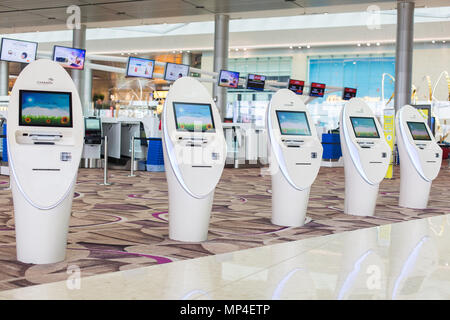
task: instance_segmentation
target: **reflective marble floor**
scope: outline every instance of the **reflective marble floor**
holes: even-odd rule
[[[450,214],[329,235],[228,253],[99,275],[79,278],[76,268],[69,271],[66,281],[45,284],[0,292],[0,298],[5,299],[450,299]]]

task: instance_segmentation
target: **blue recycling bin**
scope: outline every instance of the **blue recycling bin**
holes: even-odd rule
[[[146,165],[147,171],[160,171],[158,172],[164,171],[164,157],[163,152],[162,139],[160,138],[149,138],[148,141],[148,149],[147,160]]]
[[[338,160],[342,155],[340,140],[340,135],[338,134],[331,134],[324,133],[322,136],[323,156],[321,157],[325,160]]]

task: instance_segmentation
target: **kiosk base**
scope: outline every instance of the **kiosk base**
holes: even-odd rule
[[[170,165],[167,170],[169,197],[169,238],[173,240],[188,242],[201,242],[207,240],[209,223],[210,219],[214,195],[214,191],[207,195],[205,198],[199,199],[193,197],[184,190],[176,178]]]
[[[278,172],[272,175],[272,218],[271,220],[273,224],[281,226],[296,227],[304,226],[306,220],[305,218],[309,199],[310,187],[307,188],[301,191],[292,187],[283,175],[279,168]]]
[[[364,180],[352,165],[350,165],[345,167],[345,190],[344,213],[346,214],[358,216],[374,216],[379,188],[379,184],[371,185]]]
[[[55,208],[47,210],[41,210],[31,205],[24,197],[17,186],[14,178],[12,176],[11,181],[11,186],[14,202],[15,222],[17,253],[17,259],[23,263],[46,264],[59,262],[65,259],[68,229],[74,191],[74,185],[71,187],[69,195]]]
[[[419,209],[423,209],[427,208],[428,201],[431,187],[431,182],[426,181],[418,175],[415,171],[409,170],[407,171],[401,169],[400,190],[399,202],[399,206],[408,208]],[[405,174],[406,171],[408,174]]]

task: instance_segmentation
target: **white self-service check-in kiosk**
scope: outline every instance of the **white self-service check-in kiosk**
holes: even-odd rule
[[[442,157],[442,150],[438,145],[422,115],[412,106],[406,105],[398,111],[396,117],[397,141],[400,159],[400,189],[399,206],[420,209],[426,209],[432,182],[437,176],[441,167]]]
[[[77,90],[69,74],[58,63],[48,60],[38,60],[28,65],[19,75],[12,90],[8,111],[8,126],[7,130],[9,161],[11,176],[11,187],[13,196],[17,253],[17,258],[20,262],[39,264],[55,263],[65,259],[68,229],[75,184],[83,145],[84,127],[81,104]]]
[[[195,242],[207,240],[208,229],[215,188],[222,174],[226,157],[226,147],[220,115],[213,100],[206,89],[198,80],[188,77],[182,77],[173,83],[166,98],[162,119],[164,159],[168,184],[169,198],[169,237],[175,240]]]
[[[348,214],[362,216],[373,216],[375,209],[379,186],[387,171],[390,159],[390,149],[384,137],[380,133],[384,132],[369,106],[361,99],[357,98],[353,98],[345,104],[341,112],[340,119],[340,137],[343,157],[344,159],[345,183],[345,199],[344,212]]]
[[[307,109],[301,98],[289,89],[280,89],[272,98],[266,114],[267,128],[271,149],[272,199],[272,223],[284,226],[301,226],[305,224],[306,212],[309,198],[310,188],[319,171],[322,157],[323,149]]]

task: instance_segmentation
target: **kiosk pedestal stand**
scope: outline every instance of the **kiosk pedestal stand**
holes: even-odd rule
[[[194,242],[207,240],[208,229],[215,188],[221,176],[225,164],[226,154],[226,145],[219,113],[214,102],[206,89],[199,81],[189,77],[182,77],[172,85],[166,99],[162,119],[164,160],[169,194],[169,237],[174,240]]]
[[[26,67],[19,75],[12,91],[8,111],[10,120],[8,126],[8,148],[14,209],[17,252],[17,259],[25,263],[44,264],[58,262],[64,260],[74,188],[83,145],[84,127],[81,104],[76,88],[70,76],[58,63],[47,60],[37,60]]]
[[[305,224],[306,212],[308,204],[310,188],[316,177],[320,168],[323,149],[316,132],[314,124],[310,120],[308,111],[301,98],[288,89],[281,89],[273,96],[267,111],[266,117],[268,134],[271,147],[272,200],[272,223],[283,226],[301,226]]]
[[[442,150],[435,140],[425,120],[416,109],[406,104],[397,114],[396,119],[396,128],[398,128],[398,137],[397,141],[400,158],[400,192],[399,205],[403,207],[422,209],[427,207],[432,182],[437,176],[441,167],[442,157]]]
[[[362,216],[371,216],[375,213],[376,202],[378,194],[379,184],[383,179],[388,168],[390,157],[390,151],[389,146],[385,140],[380,134],[382,130],[381,126],[368,105],[362,100],[358,98],[353,98],[345,104],[341,112],[340,119],[340,133],[342,152],[344,160],[345,182],[345,195],[344,212],[348,214]]]

